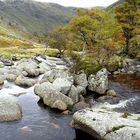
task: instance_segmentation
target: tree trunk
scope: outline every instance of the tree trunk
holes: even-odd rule
[[[130,39],[128,38],[126,38],[124,52],[123,50],[124,55],[129,55],[129,51],[130,43]]]

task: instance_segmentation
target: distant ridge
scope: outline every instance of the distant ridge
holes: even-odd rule
[[[65,7],[57,4],[47,3],[38,2],[33,0],[0,0],[0,16],[4,17],[4,18],[8,19],[9,22],[16,24],[23,30],[27,31],[28,32],[41,34],[45,34],[49,31],[48,30],[60,25],[63,25],[69,22],[72,17],[76,15],[76,8],[70,7]]]
[[[125,1],[123,0],[118,0],[118,1],[109,6],[108,7],[108,8],[112,8],[117,6],[118,5],[123,3]]]

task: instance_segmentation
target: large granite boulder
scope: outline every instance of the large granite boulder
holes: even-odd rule
[[[108,73],[106,69],[105,68],[99,71],[98,72],[96,75],[90,75],[88,79],[88,89],[91,91],[95,92],[99,94],[105,94],[105,93],[108,88]]]
[[[93,138],[103,140],[139,140],[140,138],[140,125],[139,121],[140,117],[140,114],[136,114],[122,113],[115,112],[105,108],[100,108],[96,107],[98,108],[89,108],[76,112],[73,117],[74,121],[74,125],[76,129],[79,129],[93,136]]]
[[[72,109],[73,103],[72,99],[61,93],[61,92],[50,90],[50,92],[49,90],[45,96],[44,96],[43,100],[44,104],[45,104],[50,107],[53,108],[60,109],[58,110],[64,111],[68,109]]]
[[[1,95],[0,96],[0,121],[12,121],[21,119],[22,115],[21,109],[18,103],[18,102],[17,98],[11,95],[3,94]]]
[[[60,92],[61,89],[60,89],[56,87],[51,83],[47,82],[41,84],[40,85],[36,85],[34,89],[35,94],[39,96],[39,97],[43,99],[44,104],[52,108],[54,108],[64,111],[67,109],[71,109],[73,105],[73,103],[72,99]]]
[[[15,84],[22,87],[28,87],[26,88],[31,87],[36,83],[36,80],[22,76],[23,75],[21,75],[17,77],[15,81]]]
[[[75,85],[81,86],[85,88],[86,88],[88,84],[87,77],[85,73],[81,73],[74,76],[74,81]]]
[[[58,89],[52,85],[53,84],[49,82],[45,82],[41,84],[37,84],[34,89],[35,94],[39,96],[39,97],[43,99],[45,95],[46,95],[48,90],[53,90],[60,91],[60,89]]]

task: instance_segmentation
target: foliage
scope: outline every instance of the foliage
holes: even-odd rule
[[[47,45],[53,48],[58,49],[59,53],[59,56],[63,56],[66,49],[67,38],[67,34],[60,28],[58,28],[52,31],[48,34],[47,43]]]
[[[122,29],[123,34],[125,38],[125,45],[123,53],[126,55],[129,55],[130,53],[130,46],[131,46],[135,45],[133,41],[134,41],[133,38],[137,36],[140,32],[139,33],[137,32],[140,26],[139,15],[140,17],[139,13],[140,7],[140,0],[125,0],[125,3],[121,4],[122,5],[117,6],[116,11],[116,18]]]

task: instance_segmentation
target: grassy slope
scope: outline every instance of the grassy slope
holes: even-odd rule
[[[45,48],[41,45],[34,42],[32,42],[22,37],[21,33],[12,27],[8,25],[7,24],[7,23],[2,20],[0,20],[0,54],[1,56],[10,57],[14,55],[14,56],[23,57],[30,57],[36,54],[36,53],[40,53],[43,54],[45,50]],[[56,55],[57,51],[55,50],[48,49],[48,51],[46,52],[48,55],[52,55],[52,56]]]

